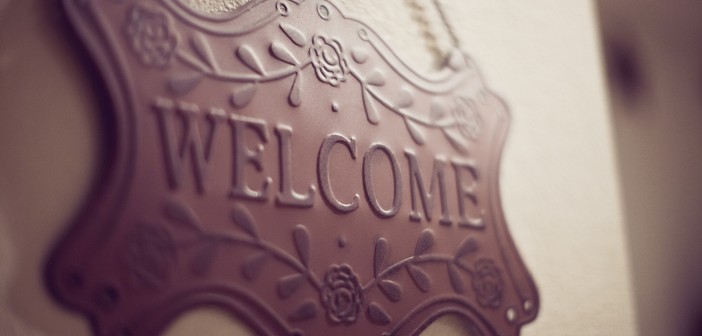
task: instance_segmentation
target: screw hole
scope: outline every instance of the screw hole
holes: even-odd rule
[[[67,274],[64,280],[64,283],[65,287],[71,290],[76,290],[81,289],[84,285],[84,280],[82,276],[79,272],[75,271],[74,271]]]
[[[111,286],[106,286],[97,293],[96,302],[100,307],[107,308],[113,307],[119,300],[119,296],[120,296],[118,291],[115,287]]]

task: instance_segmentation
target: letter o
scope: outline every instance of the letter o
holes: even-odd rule
[[[391,149],[382,144],[377,143],[372,145],[364,155],[363,170],[363,178],[366,196],[370,206],[374,213],[380,217],[384,218],[388,218],[397,214],[401,206],[402,200],[402,178],[397,159]],[[377,199],[373,184],[372,161],[374,154],[379,151],[383,152],[389,159],[392,170],[394,183],[393,194],[393,200],[392,207],[386,210],[381,207]]]

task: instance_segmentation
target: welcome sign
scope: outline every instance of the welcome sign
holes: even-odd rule
[[[47,280],[58,301],[92,319],[95,335],[155,335],[181,314],[199,306],[218,307],[233,314],[263,335],[415,335],[441,315],[458,313],[471,321],[476,333],[487,335],[517,335],[522,325],[534,319],[538,310],[538,293],[511,240],[501,209],[498,182],[500,153],[510,118],[503,102],[486,87],[472,59],[455,50],[440,71],[428,78],[409,68],[365,23],[346,17],[328,1],[252,1],[227,16],[208,16],[194,11],[177,0],[65,0],[68,14],[101,70],[112,101],[115,141],[106,181],[84,213],[55,249],[47,270]]]

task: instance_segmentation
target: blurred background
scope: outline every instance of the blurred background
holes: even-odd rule
[[[702,335],[702,2],[681,0],[667,1],[641,0],[599,0],[597,4],[604,58],[606,63],[610,105],[615,137],[615,143],[630,254],[635,303],[640,335]]]

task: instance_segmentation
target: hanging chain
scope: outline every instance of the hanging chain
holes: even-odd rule
[[[454,29],[453,25],[449,21],[445,12],[443,6],[439,0],[432,0],[437,11],[438,12],[448,34],[451,39],[452,46],[457,49],[460,49],[460,43]]]
[[[412,18],[419,24],[421,34],[429,51],[433,54],[435,58],[438,62],[442,62],[446,56],[447,53],[442,50],[439,45],[438,39],[427,17],[426,9],[420,4],[418,0],[404,0],[411,11]],[[452,26],[448,21],[442,5],[438,0],[430,0],[432,1],[447,32],[451,41],[451,45],[455,48],[459,49],[459,41]]]

